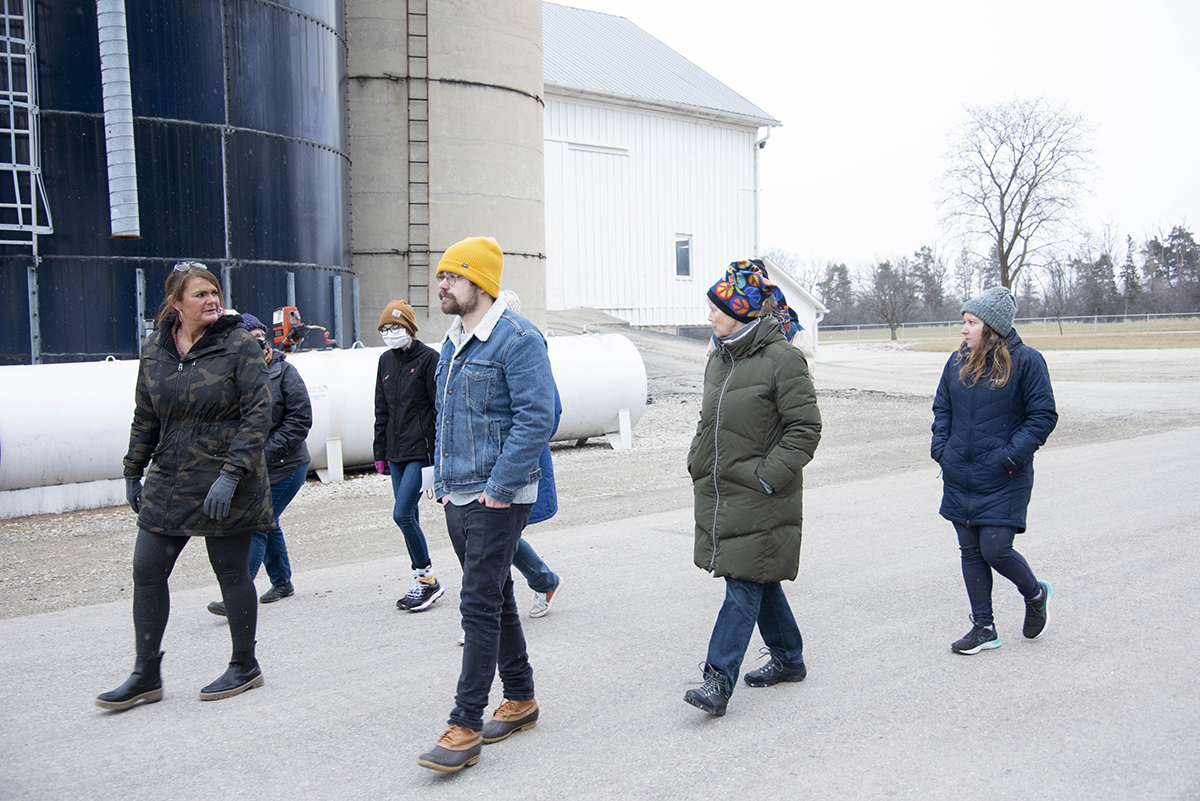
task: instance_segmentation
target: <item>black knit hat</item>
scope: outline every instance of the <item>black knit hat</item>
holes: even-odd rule
[[[1016,310],[1016,300],[1006,287],[996,286],[987,290],[982,294],[965,302],[960,311],[975,315],[1002,337],[1006,337],[1012,329]]]

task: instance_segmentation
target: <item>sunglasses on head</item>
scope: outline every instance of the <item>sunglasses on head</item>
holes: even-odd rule
[[[189,269],[196,268],[208,271],[208,268],[202,263],[194,261],[185,261],[174,264],[173,270],[179,272],[187,272]]]

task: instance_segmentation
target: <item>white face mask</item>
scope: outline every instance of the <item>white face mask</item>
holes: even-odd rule
[[[386,346],[391,349],[401,349],[407,346],[411,341],[408,332],[404,330],[392,332],[380,331],[381,335]]]

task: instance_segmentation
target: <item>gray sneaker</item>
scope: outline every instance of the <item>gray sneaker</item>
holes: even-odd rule
[[[529,617],[539,618],[548,614],[554,601],[558,596],[562,587],[563,581],[560,576],[558,584],[551,590],[546,593],[535,593],[535,601],[529,613]]]

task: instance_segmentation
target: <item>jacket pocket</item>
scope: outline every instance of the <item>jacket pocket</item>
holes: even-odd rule
[[[486,409],[493,395],[497,369],[493,367],[471,364],[463,366],[462,374],[465,380],[465,388],[467,403],[472,408],[480,410]]]

